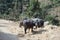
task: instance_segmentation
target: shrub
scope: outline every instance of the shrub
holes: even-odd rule
[[[58,27],[59,23],[59,20],[54,18],[52,21],[53,26],[54,25],[57,25]]]
[[[48,15],[46,16],[45,17],[45,21],[52,21],[55,17],[56,16]]]
[[[57,16],[49,15],[48,14],[45,18],[45,21],[49,21],[51,24],[55,25],[59,25],[59,20],[55,18],[57,18]]]

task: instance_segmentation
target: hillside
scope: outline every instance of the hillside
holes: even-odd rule
[[[60,4],[60,0],[0,0],[0,40],[60,40]],[[30,29],[30,31],[28,30],[27,29],[27,34],[24,34],[24,29],[22,26],[20,29],[19,25],[19,21],[23,20],[25,18],[30,18],[28,19],[32,18],[36,18],[37,17],[43,19],[45,21],[44,24],[44,28],[40,28],[34,29],[34,30],[33,34]],[[48,21],[52,24],[46,24],[48,23]],[[54,23],[56,25],[51,25]],[[56,20],[56,16],[58,16],[57,18]],[[55,26],[58,25],[59,25],[59,26]],[[47,20],[47,23],[46,22]]]
[[[6,1],[2,0],[0,2],[0,18],[5,19],[12,20],[16,21],[17,19],[17,21],[24,18],[25,17],[30,17],[28,18],[34,17],[38,17],[44,19],[45,17],[48,13],[56,15],[60,14],[59,13],[60,1],[60,0],[4,0]],[[56,13],[57,13],[58,14],[56,14]]]
[[[55,15],[57,15],[59,20],[60,20],[60,6],[53,8],[51,8],[51,11],[48,11],[48,14]]]

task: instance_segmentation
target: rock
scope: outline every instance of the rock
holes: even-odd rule
[[[45,26],[49,24],[49,21],[47,21],[45,22],[44,23]]]

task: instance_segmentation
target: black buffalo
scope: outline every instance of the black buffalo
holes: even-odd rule
[[[33,32],[33,28],[35,25],[32,20],[28,19],[24,20],[20,22],[20,27],[23,26],[24,28],[25,33],[26,35],[26,31],[27,29],[31,29],[32,33]]]
[[[25,20],[27,20],[29,18],[25,18],[21,21],[20,22],[19,27],[23,26],[24,19]]]
[[[32,19],[35,24],[36,28],[39,27],[44,27],[44,20],[37,18],[32,18]]]
[[[23,26],[24,28],[25,33],[26,35],[26,30],[29,29],[31,29],[32,33],[33,31],[34,25],[37,29],[37,26],[39,28],[40,27],[44,27],[44,21],[43,20],[38,18],[33,18],[35,19],[25,19],[22,21],[20,23],[19,27]]]

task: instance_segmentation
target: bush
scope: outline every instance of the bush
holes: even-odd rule
[[[54,18],[52,21],[53,26],[54,25],[57,25],[58,27],[59,23],[59,20]]]
[[[56,17],[52,15],[48,15],[46,16],[45,17],[45,21],[51,21]]]
[[[59,25],[59,20],[55,18],[58,16],[48,15],[45,17],[45,21],[49,21],[51,24],[55,25]]]

